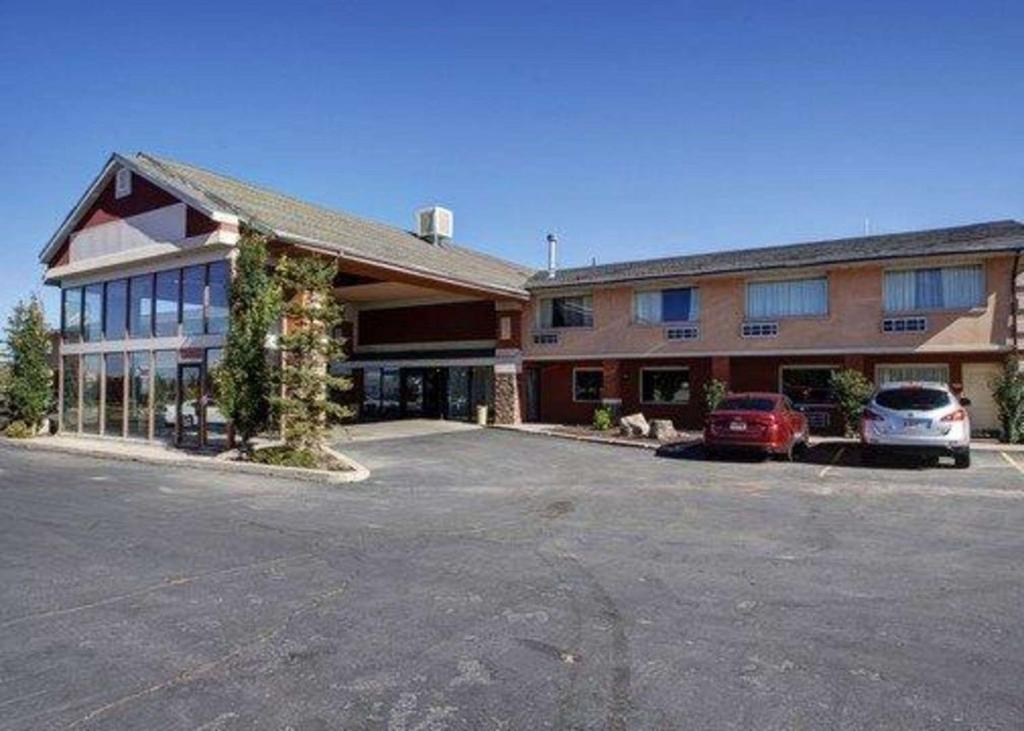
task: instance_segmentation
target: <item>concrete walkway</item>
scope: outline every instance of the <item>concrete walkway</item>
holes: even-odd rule
[[[350,442],[365,442],[394,439],[404,439],[448,433],[469,431],[481,429],[478,425],[463,422],[434,419],[409,419],[392,421],[361,423],[336,427],[331,434],[331,442],[338,446]]]

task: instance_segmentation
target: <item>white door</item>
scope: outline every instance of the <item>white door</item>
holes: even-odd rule
[[[1001,372],[1002,366],[997,363],[966,363],[962,365],[963,396],[971,400],[971,404],[968,408],[973,432],[999,430],[1000,426],[996,404],[992,394],[990,383]]]

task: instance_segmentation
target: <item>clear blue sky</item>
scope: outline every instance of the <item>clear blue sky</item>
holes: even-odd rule
[[[8,0],[0,10],[0,313],[39,284],[38,252],[111,151],[151,151],[255,181],[301,197],[408,228],[415,207],[436,201],[456,211],[456,239],[509,258],[542,267],[546,231],[560,233],[564,265],[859,234],[867,217],[877,232],[1024,216],[1024,2],[700,2],[659,4],[420,2],[77,2],[66,5]]]

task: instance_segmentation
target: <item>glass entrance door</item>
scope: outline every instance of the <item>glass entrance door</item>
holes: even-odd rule
[[[198,364],[179,365],[178,380],[179,385],[178,392],[177,415],[177,441],[180,446],[197,447],[201,446],[202,424],[203,419],[202,380],[202,366]]]

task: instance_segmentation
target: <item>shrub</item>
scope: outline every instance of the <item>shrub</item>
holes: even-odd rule
[[[874,385],[860,371],[852,369],[843,369],[833,373],[830,379],[830,386],[836,396],[839,409],[844,420],[846,436],[855,436],[858,432],[862,413],[866,402],[874,390]]]
[[[606,406],[596,407],[593,416],[593,427],[599,431],[605,431],[611,429],[613,425],[613,412],[611,407]]]
[[[54,401],[53,373],[49,363],[51,344],[42,304],[38,297],[33,296],[16,305],[7,322],[7,345],[10,356],[10,377],[6,397],[12,417],[23,422],[31,431],[37,428],[49,412]]]
[[[991,382],[990,386],[997,406],[998,414],[1002,430],[1002,440],[1011,443],[1019,443],[1024,442],[1024,375],[1021,371],[1021,363],[1017,357],[1011,356],[1006,360],[1002,373]]]
[[[253,452],[252,459],[256,462],[271,465],[315,469],[321,467],[320,462],[316,454],[308,450],[292,449],[286,446],[277,446],[260,449]]]
[[[27,439],[35,436],[35,430],[19,419],[10,423],[5,430],[5,435],[10,438],[19,439]]]
[[[704,388],[704,403],[706,411],[709,414],[715,410],[724,398],[728,391],[728,384],[718,379],[713,378],[705,383]]]

